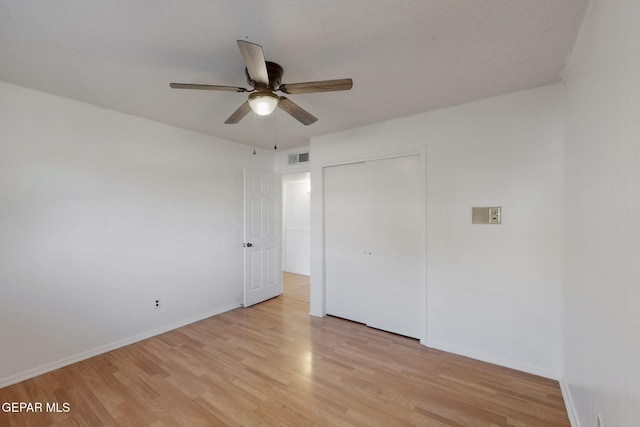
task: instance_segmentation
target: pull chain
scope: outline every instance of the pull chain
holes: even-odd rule
[[[274,150],[277,150],[277,109],[274,113]]]
[[[256,115],[254,111],[253,116],[253,155],[256,155]]]

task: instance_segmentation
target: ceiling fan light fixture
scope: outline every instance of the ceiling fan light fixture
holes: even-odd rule
[[[236,124],[251,111],[258,115],[266,116],[272,114],[277,106],[299,122],[306,126],[316,122],[317,118],[286,97],[274,95],[274,92],[279,91],[288,95],[297,94],[326,92],[350,90],[353,84],[352,78],[302,82],[286,84],[281,83],[283,72],[283,68],[279,64],[265,60],[262,46],[243,40],[236,40],[244,61],[246,78],[251,90],[242,87],[187,83],[170,83],[170,87],[176,89],[191,89],[216,91],[249,92],[249,97],[226,119],[225,124]]]
[[[248,101],[251,108],[257,115],[265,116],[270,114],[274,111],[277,106],[279,101],[279,97],[270,92],[256,92],[249,95]]]

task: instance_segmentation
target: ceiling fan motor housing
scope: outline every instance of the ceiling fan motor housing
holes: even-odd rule
[[[279,64],[269,61],[265,61],[267,69],[269,80],[269,85],[266,87],[272,90],[277,90],[281,83],[283,74],[283,68]],[[260,84],[253,81],[249,75],[247,68],[245,68],[245,72],[248,84],[258,90],[262,88]]]

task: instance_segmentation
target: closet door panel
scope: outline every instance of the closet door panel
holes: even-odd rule
[[[423,241],[420,231],[421,212],[419,155],[367,162],[366,178],[369,183],[367,198],[370,205],[367,234],[371,253],[367,270],[370,277],[368,288],[366,323],[373,327],[408,336],[418,338],[420,331],[420,285],[421,275],[420,270],[422,251],[420,246]]]
[[[325,214],[325,270],[327,313],[336,316],[363,323],[367,321],[367,310],[365,306],[367,257],[364,252],[365,245],[363,241],[367,228],[365,221],[368,216],[369,204],[366,198],[361,196],[367,192],[368,183],[366,179],[364,162],[324,168]]]

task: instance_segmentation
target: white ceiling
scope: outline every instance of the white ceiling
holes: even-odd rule
[[[272,146],[275,136],[281,149],[308,144],[309,137],[559,81],[581,24],[587,0],[131,0],[0,0],[0,79],[10,82],[242,143],[266,146]],[[284,66],[284,83],[352,77],[354,84],[352,91],[292,95],[288,97],[320,119],[306,128],[281,110],[276,117],[258,118],[255,126],[251,114],[235,125],[224,125],[225,119],[247,98],[245,93],[169,89],[169,81],[247,87],[242,59],[235,40],[242,39],[263,45],[266,59]]]

